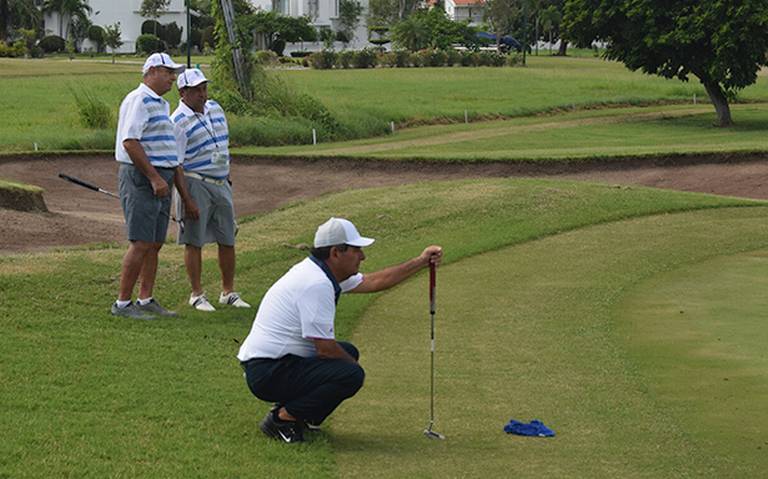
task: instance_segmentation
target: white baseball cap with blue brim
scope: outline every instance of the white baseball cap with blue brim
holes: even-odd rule
[[[343,244],[349,245],[355,247],[365,247],[371,245],[375,240],[372,238],[362,237],[352,222],[342,218],[331,217],[330,219],[318,227],[314,240],[314,247],[318,248]]]
[[[178,74],[184,71],[186,67],[185,65],[175,63],[167,53],[152,53],[146,60],[143,66],[142,72],[145,74],[153,67],[163,67],[173,71]]]
[[[187,88],[192,88],[197,86],[203,83],[207,83],[208,81],[201,70],[197,68],[188,68],[178,75],[177,80],[177,85],[178,89]]]

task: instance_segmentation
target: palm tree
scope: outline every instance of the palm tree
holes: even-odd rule
[[[92,11],[92,9],[89,5],[87,0],[45,0],[43,7],[43,11],[47,13],[56,12],[59,14],[59,35],[63,38],[67,38],[70,26],[74,18],[79,18],[85,20]],[[66,31],[64,28],[64,20],[65,15],[67,18]]]
[[[40,15],[39,11],[35,6],[33,0],[0,0],[0,41],[4,41],[10,37],[11,31],[18,28],[37,29],[39,25]]]

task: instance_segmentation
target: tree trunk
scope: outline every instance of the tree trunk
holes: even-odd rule
[[[716,110],[718,120],[715,126],[724,127],[728,127],[733,125],[730,109],[726,95],[720,86],[717,82],[706,81],[702,80],[702,82]]]
[[[559,49],[557,56],[566,56],[567,53],[568,41],[564,39],[561,36],[560,40],[560,44]]]
[[[9,7],[8,0],[0,0],[0,41],[5,41],[8,37],[8,30],[10,26]]]

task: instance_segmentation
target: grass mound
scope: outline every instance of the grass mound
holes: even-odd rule
[[[345,418],[366,408],[372,396],[357,397],[340,411],[339,419],[310,443],[293,449],[264,439],[256,425],[269,406],[254,399],[247,390],[234,354],[248,331],[255,312],[223,308],[210,315],[193,311],[186,304],[188,289],[181,248],[168,244],[162,252],[155,296],[166,305],[182,312],[179,319],[139,323],[111,317],[107,311],[116,294],[122,249],[70,250],[46,254],[0,257],[0,363],[4,386],[0,391],[0,429],[6,433],[0,444],[0,475],[37,478],[43,475],[161,477],[187,476],[191,470],[200,476],[329,477],[348,471],[350,440],[365,425],[350,426]],[[759,206],[760,202],[657,190],[534,180],[494,180],[449,182],[346,192],[243,220],[238,241],[238,288],[249,302],[257,304],[269,285],[306,254],[290,246],[309,242],[317,225],[332,215],[348,217],[359,225],[362,233],[378,238],[363,269],[369,271],[414,256],[428,243],[443,243],[449,264],[468,257],[568,231],[629,218],[702,209]],[[390,296],[353,295],[340,303],[337,327],[339,338],[349,338],[363,312],[386,302]],[[379,342],[364,340],[365,365],[369,371],[367,390],[378,391],[390,372],[377,369],[375,348],[388,348],[388,337]],[[459,440],[453,425],[443,422],[452,438],[442,446],[456,459],[476,455],[479,447]],[[214,249],[208,248],[204,260],[203,286],[214,295],[219,288]],[[476,281],[503,290],[503,295],[520,300],[517,310],[530,303],[509,290],[526,282],[503,278],[503,282]],[[389,464],[412,461],[406,444],[389,449]],[[747,216],[761,218],[766,208],[725,209],[723,215]],[[441,374],[462,370],[462,356],[456,356],[455,364],[441,364]],[[409,282],[394,293],[425,293],[424,287]],[[555,278],[544,287],[562,286],[567,298],[580,294]],[[441,315],[448,307],[449,286],[441,283]],[[484,390],[490,386],[466,376],[460,384]],[[423,405],[423,394],[414,388],[403,398]],[[501,258],[486,264],[491,274],[505,265]],[[571,244],[573,257],[586,262],[578,243]],[[478,319],[467,317],[467,326],[497,317],[481,314]],[[400,430],[379,430],[383,439],[400,436]],[[370,440],[359,440],[354,448],[377,447]],[[569,326],[593,331],[588,323],[574,323]],[[590,279],[581,269],[574,284]],[[678,214],[657,216],[674,224]],[[456,404],[463,404],[462,391],[454,390]],[[367,319],[355,339],[366,337]],[[442,405],[448,402],[446,389],[440,389]],[[555,266],[569,272],[569,260]],[[423,427],[417,407],[417,432]],[[515,268],[517,257],[505,267]],[[625,235],[625,244],[637,243]],[[472,350],[483,350],[480,342]]]
[[[3,180],[0,180],[0,208],[12,209],[20,211],[47,212],[48,210],[43,198],[43,190],[37,187]]]

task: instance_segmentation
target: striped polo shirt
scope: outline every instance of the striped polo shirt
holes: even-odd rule
[[[150,162],[153,166],[166,168],[178,166],[180,162],[177,149],[174,127],[169,115],[170,104],[143,83],[127,95],[121,104],[118,123],[115,153],[116,161],[132,165],[132,161],[122,143],[128,139],[138,140]]]
[[[223,110],[219,104],[211,99],[205,103],[203,114],[194,111],[182,101],[172,115],[178,148],[184,170],[217,179],[226,179],[229,174],[228,126]],[[219,160],[217,164],[216,156]]]

